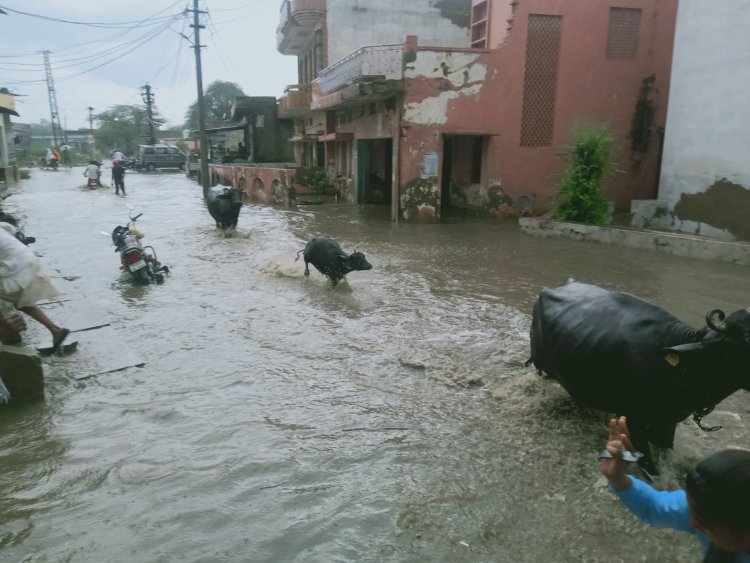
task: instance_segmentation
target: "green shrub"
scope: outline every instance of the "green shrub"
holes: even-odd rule
[[[555,203],[552,217],[558,220],[602,225],[610,221],[609,201],[602,196],[602,186],[614,169],[615,164],[614,149],[614,135],[607,125],[601,124],[576,124],[571,129],[571,144],[562,155],[567,164],[562,176],[562,181],[555,195]]]
[[[19,178],[23,180],[28,179],[30,179],[31,175],[30,170],[22,168],[23,169],[19,169]]]
[[[325,170],[322,168],[316,168],[311,170],[306,179],[306,183],[313,193],[317,194],[321,194],[325,193],[328,187],[328,179]]]

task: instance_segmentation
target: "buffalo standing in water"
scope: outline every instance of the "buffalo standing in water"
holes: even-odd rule
[[[304,253],[305,268],[304,275],[309,277],[309,268],[308,263],[310,263],[322,274],[329,277],[334,287],[347,274],[352,271],[369,270],[373,267],[366,259],[364,254],[356,251],[350,254],[346,254],[336,241],[325,235],[317,235],[310,240],[304,249],[299,251],[295,261],[299,259],[299,254]]]
[[[210,214],[215,221],[216,227],[221,229],[236,228],[238,218],[242,205],[242,190],[237,188],[231,188],[219,186],[208,189],[206,196],[207,207]]]
[[[669,449],[673,447],[676,424],[692,414],[695,421],[704,431],[720,428],[705,428],[701,423],[702,417],[711,412],[718,403],[739,389],[750,390],[750,310],[739,310],[727,316],[718,309],[707,312],[706,327],[696,330],[657,306],[632,295],[574,282],[558,288],[542,290],[534,306],[531,333],[531,360],[539,371],[558,381],[577,403],[597,409],[627,416],[633,444],[647,455],[640,463],[646,470],[655,471],[648,444]]]

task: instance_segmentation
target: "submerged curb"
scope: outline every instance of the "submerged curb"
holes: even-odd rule
[[[535,218],[519,218],[519,226],[526,234],[549,238],[567,238],[575,240],[589,241],[655,251],[680,256],[698,259],[723,261],[743,265],[750,265],[750,243],[725,241],[699,236],[642,229],[615,227],[605,227]]]

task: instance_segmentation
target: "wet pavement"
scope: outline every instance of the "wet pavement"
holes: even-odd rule
[[[610,285],[654,301],[697,328],[710,308],[732,310],[749,305],[750,271],[745,267],[581,242],[539,239],[521,234],[514,222],[450,222],[434,225],[391,224],[387,208],[329,204],[286,209],[247,204],[231,237],[217,230],[205,208],[199,186],[177,173],[127,173],[128,198],[83,187],[82,170],[34,171],[4,202],[4,209],[22,216],[48,271],[108,319],[122,350],[82,336],[79,353],[46,359],[46,402],[0,410],[0,557],[4,561],[675,561],[698,560],[698,543],[682,533],[648,529],[626,513],[599,478],[596,455],[605,442],[605,415],[576,408],[558,386],[525,367],[531,309],[539,290],[573,279]],[[729,444],[749,447],[747,395],[741,391],[723,403],[705,422],[726,426],[720,433],[704,434],[691,421],[679,425],[675,453],[665,466],[665,482],[671,483],[699,457]],[[163,285],[137,287],[123,274],[106,232],[128,220],[127,202],[143,214],[137,225],[173,272]],[[353,273],[334,290],[314,268],[306,279],[295,254],[318,232],[334,237],[346,251],[363,250],[374,269]],[[136,353],[146,365],[77,381],[87,354],[110,355]]]

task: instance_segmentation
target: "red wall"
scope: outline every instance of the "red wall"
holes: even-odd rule
[[[544,208],[549,204],[563,166],[557,155],[561,147],[569,142],[568,127],[577,119],[594,119],[609,123],[616,132],[619,143],[619,169],[625,173],[617,173],[605,190],[619,209],[627,208],[631,199],[647,199],[654,196],[657,175],[658,139],[656,127],[665,125],[677,0],[619,0],[615,2],[598,0],[525,0],[517,4],[511,33],[503,46],[492,52],[498,71],[492,95],[484,96],[483,110],[500,116],[501,134],[490,141],[488,174],[502,179],[503,190],[514,198],[524,194],[535,193],[538,207]],[[529,13],[563,16],[555,116],[552,147],[520,147],[527,22]],[[607,60],[606,51],[610,7],[642,8],[637,56],[632,60]],[[648,152],[639,164],[631,158],[629,133],[642,81],[653,73],[656,78],[652,94],[656,109]],[[495,20],[495,26],[506,24]]]

